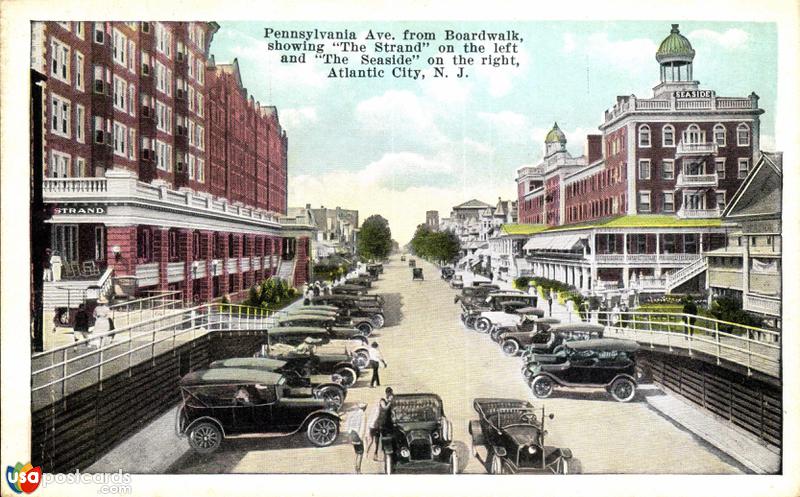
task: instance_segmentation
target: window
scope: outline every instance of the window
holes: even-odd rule
[[[127,101],[127,96],[128,92],[127,85],[126,81],[114,75],[114,105],[115,109],[125,112],[129,111],[128,110]]]
[[[113,36],[112,41],[112,50],[113,60],[118,64],[127,67],[127,38],[118,29],[114,29],[112,33]]]
[[[88,172],[86,166],[86,159],[79,157],[76,160],[76,175],[79,177],[88,177]]]
[[[202,59],[197,58],[199,59],[196,59],[197,67],[197,80],[201,85],[204,84],[204,67]]]
[[[70,83],[70,73],[69,69],[70,53],[69,47],[56,39],[51,39],[51,75],[57,79],[66,83]]]
[[[95,233],[94,240],[94,259],[100,261],[105,260],[106,250],[106,234],[104,226],[96,226],[94,232]]]
[[[84,57],[81,53],[76,51],[75,54],[75,85],[76,89],[80,91],[84,91]]]
[[[738,161],[738,172],[737,179],[743,179],[747,177],[749,170],[749,159],[745,158],[739,158]]]
[[[149,33],[150,31],[150,23],[148,22],[141,22],[141,31],[144,33]]]
[[[105,137],[105,133],[104,118],[98,116],[94,116],[94,141],[98,144],[102,144],[106,141]]]
[[[697,234],[684,234],[684,253],[691,254],[697,253]]]
[[[69,177],[71,172],[70,170],[71,156],[68,154],[52,150],[51,153],[49,173],[49,177],[54,178],[62,178]]]
[[[662,253],[666,254],[675,253],[675,234],[664,234],[661,243],[661,249]]]
[[[684,133],[684,141],[688,144],[699,144],[705,142],[705,137],[704,132],[701,131],[698,125],[694,124],[690,124]]]
[[[742,123],[737,126],[737,146],[750,146],[750,129],[748,125],[744,123]]]
[[[188,107],[189,111],[194,111],[195,109],[195,97],[196,93],[194,88],[190,85],[188,88]]]
[[[85,125],[85,109],[82,105],[78,104],[76,106],[76,117],[75,121],[76,139],[79,143],[84,143],[85,139],[85,135],[84,131]]]
[[[202,259],[201,243],[201,239],[200,232],[196,231],[192,231],[192,250],[193,260],[198,260]]]
[[[651,195],[649,191],[643,191],[639,193],[639,212],[650,212],[651,208]]]
[[[51,131],[57,135],[68,138],[70,137],[71,103],[67,100],[53,93],[51,101]]]
[[[82,22],[76,22],[75,25],[75,30],[76,36],[82,40],[85,39],[85,34],[84,23]]]
[[[191,120],[187,120],[188,122],[188,141],[190,146],[196,146],[195,135],[195,123]]]
[[[188,74],[189,78],[194,79],[195,79],[195,73],[194,58],[192,53],[188,53]]]
[[[638,167],[639,174],[639,180],[649,180],[651,177],[651,163],[649,159],[639,159],[639,169]]]
[[[135,69],[136,65],[135,63],[136,47],[134,40],[128,40],[128,68],[130,71],[135,73]]]
[[[171,129],[167,129],[171,127],[171,109],[160,101],[156,101],[157,129],[161,131],[171,133]]]
[[[135,85],[130,84],[128,88],[129,95],[128,96],[128,112],[131,116],[135,116],[135,104],[136,100],[135,95]]]
[[[156,140],[156,159],[157,167],[162,170],[169,172],[173,171],[172,170],[172,147],[162,141]]]
[[[192,154],[188,154],[188,173],[189,179],[194,179],[195,177],[195,156]]]
[[[725,158],[715,158],[715,169],[718,179],[725,179],[726,175],[726,167]]]
[[[641,125],[639,129],[638,137],[639,147],[651,147],[651,134],[649,126],[645,125]]]
[[[664,192],[663,197],[663,203],[662,208],[663,212],[674,212],[674,192]]]
[[[113,128],[114,132],[113,131],[114,143],[113,141],[115,155],[125,157],[127,152],[127,127],[119,123],[114,122]]]
[[[724,191],[720,191],[716,192],[716,203],[717,207],[720,211],[720,212],[724,210],[726,206],[726,192]]]
[[[98,94],[104,94],[104,68],[101,66],[94,66],[94,92]]]
[[[162,64],[156,60],[155,64],[156,82],[156,86],[157,90],[163,93],[166,93],[167,89],[166,80],[166,67]]]
[[[129,154],[129,159],[134,160],[136,159],[136,130],[133,128],[129,128],[128,146]]]
[[[199,158],[198,157],[196,161],[197,167],[197,172],[196,177],[198,182],[203,183],[204,183],[205,179],[204,168],[204,160]]]
[[[137,229],[137,257],[140,262],[148,262],[152,260],[153,252],[153,236],[151,228],[140,226]]]
[[[94,22],[94,42],[100,44],[104,43],[105,36],[104,23],[100,22]]]
[[[662,146],[667,147],[675,147],[675,133],[673,125],[665,125],[662,129]]]
[[[141,57],[141,64],[142,68],[141,71],[143,76],[149,76],[151,72],[150,67],[151,69],[150,60],[150,55],[146,52],[142,52]]]
[[[674,179],[674,160],[664,160],[662,164],[662,179],[669,180]]]
[[[197,102],[196,111],[199,116],[201,117],[205,116],[204,115],[203,96],[201,92],[197,92],[196,94]]]
[[[726,146],[726,130],[723,124],[716,124],[713,129],[714,143],[719,146]]]
[[[179,260],[179,255],[178,232],[174,230],[168,230],[168,256],[170,261],[175,261]]]

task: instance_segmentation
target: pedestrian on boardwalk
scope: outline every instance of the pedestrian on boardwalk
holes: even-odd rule
[[[370,385],[371,388],[376,385],[380,387],[379,368],[382,362],[385,369],[388,365],[383,358],[381,353],[377,342],[372,342],[370,350],[369,348],[370,363],[373,373]]]
[[[315,282],[312,288],[313,288],[313,295],[316,297],[320,296],[321,291],[320,290],[320,286],[318,281],[316,282]]]
[[[387,430],[387,426],[389,418],[389,412],[394,396],[391,386],[385,389],[385,396],[381,399],[376,407],[371,414],[370,433],[370,440],[368,450],[374,442],[375,446],[373,460],[378,461],[377,456],[381,443],[381,437]]]
[[[43,262],[44,272],[43,277],[44,281],[53,281],[53,275],[50,260],[52,256],[52,251],[49,247],[45,249],[45,254]]]
[[[51,281],[61,281],[62,266],[63,262],[61,257],[58,251],[53,251],[51,256],[49,260],[51,271]]]
[[[363,439],[365,436],[367,421],[365,413],[367,405],[366,403],[360,403],[358,407],[349,411],[347,417],[347,427],[349,434],[349,438],[355,454],[354,469],[356,474],[360,474],[363,457],[365,451]]]
[[[538,291],[535,285],[531,284],[530,283],[528,290],[528,294],[532,296],[533,297],[532,301],[533,307],[538,307]]]
[[[568,322],[571,322],[575,309],[575,304],[573,300],[569,299],[566,303],[566,308],[568,315]]]
[[[79,340],[86,339],[89,335],[89,330],[90,318],[89,314],[86,310],[84,302],[79,305],[74,318],[73,334],[76,344]]]
[[[110,316],[110,309],[108,306],[108,300],[104,297],[100,297],[97,301],[97,306],[94,311],[95,323],[93,333],[99,335],[113,330],[112,322]],[[100,347],[103,343],[103,339],[101,336],[100,338],[90,341],[90,346],[95,347]],[[108,340],[109,345],[113,340],[113,335],[109,335]]]
[[[553,296],[552,290],[548,295],[548,300],[547,298],[549,312],[549,316],[552,317]]]
[[[325,285],[323,288],[323,295],[327,296],[331,294],[331,285],[329,284],[325,284]]]
[[[689,339],[693,334],[693,327],[695,323],[698,310],[697,306],[692,298],[688,296],[684,296],[682,300],[683,304],[683,312],[686,316],[684,317],[685,321],[685,339]]]

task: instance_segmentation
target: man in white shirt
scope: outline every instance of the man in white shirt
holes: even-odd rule
[[[387,365],[380,352],[378,346],[377,342],[373,342],[369,350],[370,360],[370,365],[373,371],[370,387],[373,388],[376,384],[380,387],[380,380],[378,371],[379,369],[379,364],[382,363],[385,369]]]

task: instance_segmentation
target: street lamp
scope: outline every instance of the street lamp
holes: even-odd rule
[[[119,245],[115,245],[113,246],[112,246],[111,250],[114,255],[115,261],[119,261],[121,258],[121,249]]]

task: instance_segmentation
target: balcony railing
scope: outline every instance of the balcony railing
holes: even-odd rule
[[[774,316],[781,316],[781,301],[780,297],[771,297],[749,294],[745,294],[743,300],[743,308],[748,311],[752,311]]]
[[[682,173],[678,175],[676,186],[679,188],[716,188],[718,185],[718,176],[716,173],[710,174],[684,174]]]
[[[676,213],[679,218],[689,219],[716,218],[720,216],[720,211],[718,208],[710,209],[696,209],[682,208]]]
[[[702,258],[701,254],[609,254],[597,254],[595,257],[596,262],[601,264],[632,263],[646,263],[650,264],[663,263],[683,263],[692,262]]]
[[[681,140],[678,144],[676,150],[676,156],[689,155],[717,155],[717,144],[712,142],[694,143],[688,143]]]
[[[734,110],[758,109],[758,97],[752,98],[730,97],[715,97],[709,98],[685,100],[679,100],[674,98],[664,99],[638,99],[634,97],[625,97],[605,113],[606,121],[615,119],[628,112],[633,111],[657,112],[681,110],[715,110],[719,109]]]

